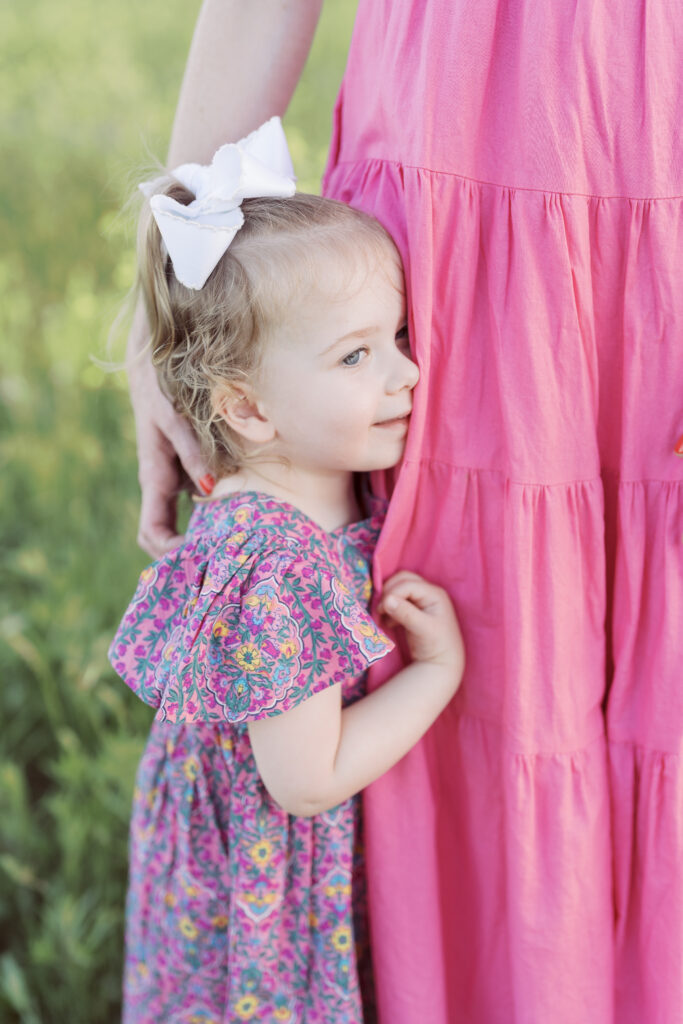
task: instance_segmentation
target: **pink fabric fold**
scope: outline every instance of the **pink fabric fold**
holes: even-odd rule
[[[393,495],[373,566],[377,585],[398,568],[413,568],[449,588],[462,622],[468,658],[462,691],[420,745],[366,795],[366,826],[375,971],[382,1024],[539,1024],[626,1024],[683,1021],[683,831],[680,757],[683,728],[681,606],[683,599],[683,463],[673,452],[683,424],[683,100],[680,69],[681,13],[664,4],[529,4],[361,1],[339,105],[324,191],[376,215],[393,235],[405,261],[412,343],[422,371],[401,473],[377,482]],[[397,651],[371,672],[371,686],[379,685],[400,663]]]

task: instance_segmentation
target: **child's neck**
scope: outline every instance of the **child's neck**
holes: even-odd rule
[[[233,476],[223,478],[217,484],[210,497],[219,498],[236,492],[253,490],[272,496],[288,503],[299,509],[329,532],[362,518],[355,492],[353,473],[344,473],[323,475],[274,463],[264,465],[245,467]]]

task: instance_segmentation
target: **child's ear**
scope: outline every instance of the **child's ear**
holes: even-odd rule
[[[212,393],[212,405],[215,414],[224,420],[227,425],[242,437],[256,444],[263,444],[272,441],[275,436],[275,427],[268,418],[264,408],[255,391],[247,383],[239,382],[219,385]]]

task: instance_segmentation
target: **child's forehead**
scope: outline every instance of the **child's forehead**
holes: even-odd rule
[[[278,323],[274,325],[273,338],[281,348],[293,349],[316,358],[336,340],[345,337],[368,337],[388,328],[396,330],[399,320],[405,316],[405,303],[401,269],[396,261],[386,263],[375,261],[374,265],[356,266],[348,277],[328,277],[322,273],[288,305]]]
[[[371,247],[367,245],[351,250],[341,249],[335,253],[324,252],[316,262],[314,273],[307,275],[308,297],[315,296],[331,300],[351,298],[363,293],[368,300],[374,295],[377,301],[388,301],[387,288],[403,295],[404,287],[403,271],[397,252],[389,242],[384,246]],[[303,297],[307,289],[301,288],[296,290],[299,297]]]

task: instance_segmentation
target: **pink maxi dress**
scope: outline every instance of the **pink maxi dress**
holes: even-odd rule
[[[366,794],[367,843],[376,980],[382,1024],[676,1024],[683,1021],[683,463],[673,452],[683,426],[683,6],[671,0],[360,0],[324,184],[325,192],[377,215],[395,238],[405,261],[412,337],[421,369],[407,450],[375,557],[376,584],[399,568],[414,568],[449,588],[461,617],[469,658],[462,690],[419,747]],[[370,673],[376,686],[398,667],[396,651]]]

